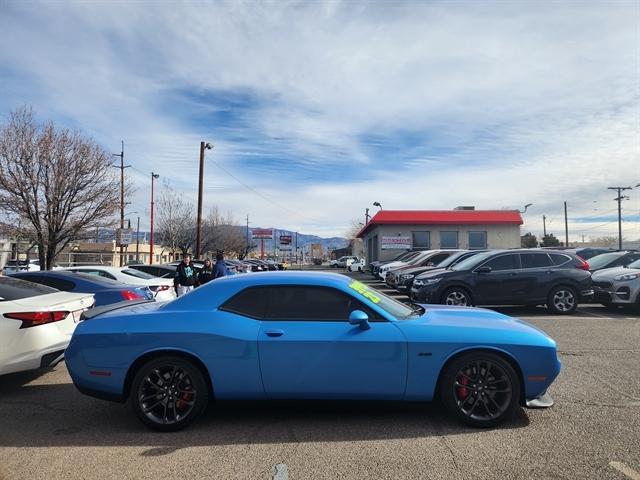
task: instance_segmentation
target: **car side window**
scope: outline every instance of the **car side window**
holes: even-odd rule
[[[379,321],[384,319],[357,299],[339,290],[327,287],[311,286],[273,286],[270,292],[266,320],[330,321],[348,321],[349,314],[354,310],[361,310],[368,314],[371,321]]]
[[[551,260],[546,253],[521,253],[520,257],[523,269],[528,269],[549,267],[552,265]]]
[[[571,257],[568,256],[563,254],[553,253],[551,253],[547,255],[549,255],[552,261],[555,266],[563,265],[571,260]]]
[[[490,267],[494,271],[502,271],[518,269],[520,268],[516,254],[505,254],[493,258],[484,263],[482,266]]]
[[[238,293],[224,303],[219,309],[225,311],[238,314],[244,316],[255,319],[263,319],[266,313],[267,301],[269,294],[269,287],[250,287]]]
[[[438,265],[439,264],[451,255],[447,253],[440,253],[432,256],[428,259],[426,264]]]

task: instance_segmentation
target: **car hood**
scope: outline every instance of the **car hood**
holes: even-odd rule
[[[616,276],[629,273],[640,273],[640,269],[620,267],[614,267],[595,271],[592,275],[592,280],[613,280]]]
[[[409,267],[401,270],[399,273],[404,274],[412,274],[416,275],[428,272],[430,272],[437,269],[443,270],[445,269],[439,268],[436,266],[416,266],[412,267]]]
[[[417,279],[430,278],[430,277],[448,273],[452,271],[446,268],[440,268],[436,267],[422,273],[415,278]]]
[[[449,342],[470,341],[477,344],[482,342],[483,338],[490,339],[491,343],[517,344],[536,345],[543,347],[556,347],[556,343],[545,332],[526,322],[488,309],[427,304],[421,306],[426,309],[423,315],[414,319],[401,320],[396,323],[400,329],[406,332],[410,340],[418,339],[422,336],[429,341]]]

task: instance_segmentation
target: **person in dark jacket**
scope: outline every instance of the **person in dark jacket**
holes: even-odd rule
[[[226,276],[231,275],[225,263],[223,253],[216,253],[216,263],[213,272],[213,279]]]
[[[183,261],[178,265],[174,279],[174,283],[177,288],[177,295],[179,297],[193,290],[196,283],[196,273],[195,269],[191,263],[191,256],[187,254],[183,256]]]
[[[202,269],[198,275],[198,285],[202,285],[212,280],[213,280],[213,266],[210,259],[206,259]]]

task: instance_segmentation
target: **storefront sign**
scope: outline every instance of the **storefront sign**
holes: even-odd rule
[[[412,241],[411,237],[407,236],[381,236],[381,250],[408,250],[412,248]]]

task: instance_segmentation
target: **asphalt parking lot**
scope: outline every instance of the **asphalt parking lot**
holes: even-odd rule
[[[626,311],[610,312],[598,306],[581,306],[576,315],[564,317],[548,314],[544,308],[499,308],[503,313],[522,318],[546,331],[558,342],[563,369],[550,391],[557,404],[548,410],[523,410],[508,424],[493,430],[478,430],[462,426],[450,419],[438,405],[373,403],[240,403],[212,405],[203,419],[182,432],[167,434],[151,432],[139,423],[126,406],[85,397],[74,389],[63,363],[48,371],[0,376],[0,479],[69,478],[154,478],[334,479],[338,478],[477,479],[640,479],[640,318],[637,313]],[[376,287],[370,275],[354,274],[358,278]]]

